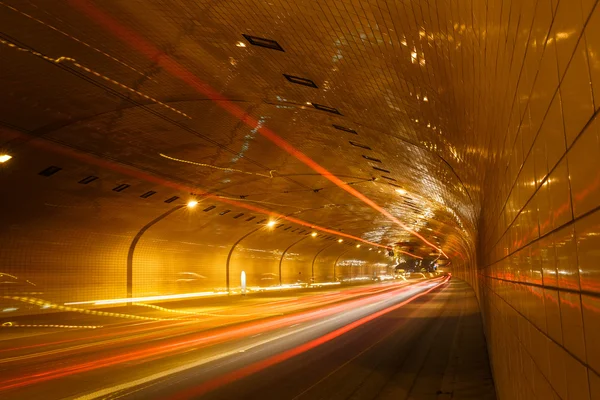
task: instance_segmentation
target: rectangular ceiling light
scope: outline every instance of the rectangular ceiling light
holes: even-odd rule
[[[213,205],[212,205],[208,207],[203,210],[205,212],[207,212],[212,210],[217,207]]]
[[[283,52],[285,50],[275,41],[270,39],[262,38],[245,34],[241,35],[252,45],[271,49],[281,51]]]
[[[249,217],[247,220],[246,218],[246,222],[251,221],[257,217],[254,216]]]
[[[354,134],[358,135],[358,133],[354,130],[350,128],[345,127],[338,125],[334,124],[332,125],[335,129],[339,130]]]
[[[244,213],[240,213],[236,215],[232,218],[236,219],[241,217],[245,214]]]
[[[339,115],[343,115],[335,108],[326,106],[315,103],[311,103],[315,109]]]
[[[174,196],[164,201],[166,203],[171,203],[175,201],[180,198],[178,196]]]
[[[365,145],[360,144],[352,141],[349,141],[350,144],[356,147],[363,148],[363,149],[372,150],[371,148]]]
[[[377,163],[381,163],[383,162],[379,159],[371,157],[366,155],[362,155],[362,157],[370,161],[377,162]]]
[[[386,176],[383,176],[383,174],[381,177],[388,180],[393,181],[394,181],[395,183],[396,179]]]
[[[286,74],[282,74],[288,81],[292,83],[310,87],[314,88],[318,88],[318,87],[312,80],[305,78],[303,78]]]

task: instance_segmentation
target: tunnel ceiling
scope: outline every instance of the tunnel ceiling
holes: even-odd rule
[[[28,142],[42,141],[55,150],[72,149],[77,158],[104,159],[103,169],[121,170],[124,165],[203,199],[207,195],[278,213],[385,245],[399,244],[422,256],[436,253],[415,232],[454,258],[468,258],[473,251],[483,178],[503,135],[495,135],[498,126],[507,127],[504,115],[494,118],[510,90],[501,79],[485,81],[497,68],[495,56],[485,51],[485,41],[497,41],[498,26],[486,19],[486,2],[414,1],[185,1],[165,0],[97,1],[79,0],[30,2],[3,0],[1,14],[2,150],[16,157]],[[508,2],[492,2],[488,7],[508,7]],[[370,200],[398,221],[367,204]],[[344,185],[355,190],[367,200],[343,189]],[[337,185],[325,171],[342,180]]]

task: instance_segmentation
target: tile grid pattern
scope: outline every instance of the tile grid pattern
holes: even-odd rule
[[[561,1],[552,4],[551,13],[537,11],[533,18],[549,22],[549,32],[538,60],[531,69],[536,73],[532,84],[520,79],[510,118],[520,122],[510,126],[505,142],[514,137],[514,146],[498,159],[498,166],[507,165],[488,177],[484,191],[502,193],[507,202],[493,201],[492,213],[484,205],[481,253],[484,267],[479,270],[480,304],[486,316],[486,334],[491,351],[498,392],[501,398],[528,398],[600,399],[600,347],[595,344],[600,318],[600,294],[598,258],[600,227],[599,157],[600,153],[597,118],[599,49],[600,10],[593,1]],[[494,223],[494,216],[501,217]]]
[[[268,125],[297,148],[339,175],[370,178],[371,166],[358,154],[344,148],[333,161],[328,149],[337,148],[343,135],[332,137],[332,122],[358,130],[361,141],[402,186],[447,208],[436,211],[437,224],[454,259],[454,269],[476,288],[483,314],[500,398],[589,399],[600,397],[600,347],[593,338],[600,327],[600,241],[600,133],[596,115],[600,102],[600,12],[595,0],[381,1],[230,1],[217,4],[211,1],[134,0],[129,2],[107,1],[102,4],[118,20],[152,42],[229,99],[240,99],[246,113]],[[170,109],[158,103],[133,109],[108,83],[94,88],[25,53],[6,53],[12,61],[1,66],[7,77],[32,84],[7,90],[5,118],[11,125],[92,154],[109,155],[114,160],[184,182],[200,182],[204,187],[223,188],[258,201],[285,201],[290,206],[349,204],[347,195],[322,189],[320,177],[254,181],[243,175],[232,176],[171,163],[157,157],[156,152],[181,149],[174,157],[201,159],[255,173],[274,170],[283,175],[302,174],[307,169],[208,102],[197,101],[199,93],[154,65],[66,5],[57,5],[54,14],[69,22],[63,28],[147,73],[142,79],[132,68],[122,68],[64,38],[47,41],[49,31],[29,18],[2,27],[42,53],[68,54],[155,99],[168,99]],[[360,203],[315,215],[314,220],[362,231],[374,240],[405,240],[402,230],[389,228]],[[412,219],[423,212],[410,213],[395,200],[393,189],[376,183],[359,189],[402,218]],[[148,244],[143,265],[161,274],[157,243],[181,240],[173,227]],[[286,52],[236,47],[242,33],[275,39]],[[282,82],[284,72],[314,80],[320,90]],[[304,106],[307,101],[338,109],[342,117]],[[23,251],[13,249],[14,265],[32,265]],[[56,225],[77,215],[47,212]],[[28,7],[27,11],[58,24],[53,14]],[[37,268],[45,269],[54,262],[44,251]],[[142,219],[138,210],[126,217],[133,227]],[[318,200],[297,194],[317,189]],[[223,237],[234,229],[221,222]],[[70,261],[74,275],[81,263]],[[62,241],[70,244],[77,239],[66,235]],[[265,153],[270,156],[269,165],[261,162]],[[217,274],[222,266],[210,260]],[[85,196],[68,204],[78,206]],[[245,157],[234,156],[241,147]],[[151,273],[144,277],[151,287]],[[101,224],[113,228],[112,221]]]

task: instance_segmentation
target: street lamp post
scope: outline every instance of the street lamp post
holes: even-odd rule
[[[228,254],[226,262],[226,286],[227,292],[229,295],[230,291],[230,263],[233,252],[238,244],[244,239],[261,229],[264,226],[260,226],[256,228],[247,233],[238,239],[232,246]]]
[[[296,244],[302,241],[308,237],[308,235],[307,235],[289,245],[283,252],[280,259],[279,264],[279,285],[281,288],[282,284],[282,265],[283,259],[288,250]]]
[[[311,268],[311,283],[313,283],[314,285],[315,280],[314,269],[315,263],[317,258],[320,253],[334,244],[336,243],[330,243],[318,251],[315,255],[312,261]]]
[[[335,283],[336,280],[336,267],[337,263],[341,257],[343,255],[349,252],[353,248],[350,248],[340,254],[336,259],[334,263],[334,268],[333,273],[334,273],[333,277]]]
[[[129,247],[127,258],[127,298],[131,299],[133,296],[133,260],[134,254],[136,247],[144,233],[150,228],[173,213],[187,206],[185,205],[178,205],[160,215],[156,218],[148,223],[143,227],[140,230],[135,236],[132,241]],[[127,305],[131,305],[130,301]]]

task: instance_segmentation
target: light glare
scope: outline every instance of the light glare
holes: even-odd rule
[[[187,205],[188,208],[193,208],[197,206],[198,204],[198,202],[194,200],[192,200],[188,202]]]
[[[7,154],[3,154],[1,155],[0,156],[0,163],[3,163],[8,161],[13,157]]]

